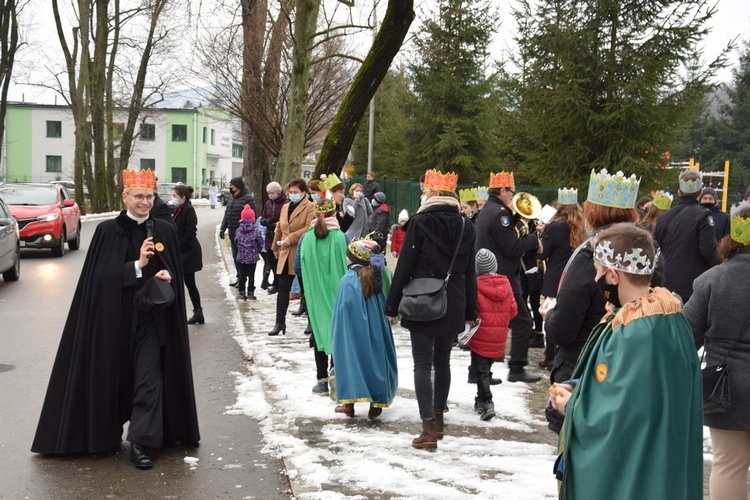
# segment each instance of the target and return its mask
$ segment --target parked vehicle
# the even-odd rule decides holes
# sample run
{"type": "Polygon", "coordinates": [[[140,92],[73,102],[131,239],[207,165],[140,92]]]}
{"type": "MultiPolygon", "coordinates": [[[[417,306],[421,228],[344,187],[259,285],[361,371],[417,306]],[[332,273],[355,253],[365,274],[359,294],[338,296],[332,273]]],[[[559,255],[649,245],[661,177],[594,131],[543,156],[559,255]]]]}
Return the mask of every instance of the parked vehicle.
{"type": "Polygon", "coordinates": [[[231,196],[231,191],[227,188],[222,188],[219,193],[217,198],[220,203],[224,206],[226,206],[228,202],[232,195],[231,196]]]}
{"type": "Polygon", "coordinates": [[[8,183],[0,186],[0,196],[5,202],[18,223],[21,238],[20,248],[50,248],[54,257],[62,257],[65,252],[65,243],[72,250],[79,250],[81,225],[79,206],[62,185],[56,184],[8,183]]]}
{"type": "MultiPolygon", "coordinates": [[[[63,186],[66,190],[68,194],[71,199],[75,199],[75,183],[72,181],[66,181],[60,180],[62,181],[49,181],[50,184],[59,184],[63,186]]],[[[88,199],[88,190],[84,187],[84,198],[88,199]]]]}
{"type": "Polygon", "coordinates": [[[0,198],[0,272],[6,282],[17,281],[20,276],[20,238],[18,224],[5,203],[0,198]]]}

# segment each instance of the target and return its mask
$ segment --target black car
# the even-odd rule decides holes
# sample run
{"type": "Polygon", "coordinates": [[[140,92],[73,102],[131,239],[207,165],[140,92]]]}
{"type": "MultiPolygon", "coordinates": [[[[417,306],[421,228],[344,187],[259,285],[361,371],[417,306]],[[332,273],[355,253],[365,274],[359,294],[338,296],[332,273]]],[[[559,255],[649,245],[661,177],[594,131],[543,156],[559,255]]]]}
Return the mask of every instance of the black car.
{"type": "Polygon", "coordinates": [[[15,218],[11,215],[10,210],[0,198],[0,270],[6,282],[17,281],[20,276],[20,238],[18,224],[15,218]]]}
{"type": "Polygon", "coordinates": [[[226,188],[222,188],[219,193],[217,198],[220,203],[224,206],[226,206],[228,202],[232,195],[230,189],[226,188]]]}

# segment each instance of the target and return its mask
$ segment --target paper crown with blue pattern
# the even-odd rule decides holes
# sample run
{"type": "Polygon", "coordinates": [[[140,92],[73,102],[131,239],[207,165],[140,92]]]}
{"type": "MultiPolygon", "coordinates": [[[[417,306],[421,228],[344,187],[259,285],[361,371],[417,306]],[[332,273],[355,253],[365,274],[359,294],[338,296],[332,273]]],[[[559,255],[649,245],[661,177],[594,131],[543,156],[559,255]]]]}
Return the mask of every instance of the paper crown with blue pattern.
{"type": "Polygon", "coordinates": [[[750,203],[743,201],[743,202],[731,208],[731,212],[732,216],[730,224],[730,235],[731,239],[745,246],[750,246],[750,218],[741,216],[740,213],[746,210],[750,209],[750,203]]]}
{"type": "Polygon", "coordinates": [[[653,206],[663,211],[669,210],[673,201],[673,195],[667,191],[657,190],[652,201],[653,206]]]}
{"type": "Polygon", "coordinates": [[[702,179],[702,175],[699,171],[691,170],[686,170],[681,173],[679,177],[679,189],[682,193],[687,194],[691,194],[696,193],[701,190],[703,186],[702,179]],[[691,172],[697,175],[697,178],[693,179],[685,179],[684,177],[688,176],[691,172]]]}
{"type": "Polygon", "coordinates": [[[614,175],[609,174],[606,169],[602,169],[599,173],[592,169],[589,186],[587,201],[598,205],[615,208],[628,209],[634,208],[638,195],[640,181],[634,174],[626,178],[622,171],[619,171],[614,175]]]}
{"type": "Polygon", "coordinates": [[[563,188],[558,190],[558,203],[562,205],[576,205],[578,202],[578,193],[577,189],[573,188],[563,188]]]}
{"type": "Polygon", "coordinates": [[[477,188],[477,200],[480,200],[487,201],[489,197],[487,190],[488,188],[485,186],[480,186],[478,187],[477,188]]]}

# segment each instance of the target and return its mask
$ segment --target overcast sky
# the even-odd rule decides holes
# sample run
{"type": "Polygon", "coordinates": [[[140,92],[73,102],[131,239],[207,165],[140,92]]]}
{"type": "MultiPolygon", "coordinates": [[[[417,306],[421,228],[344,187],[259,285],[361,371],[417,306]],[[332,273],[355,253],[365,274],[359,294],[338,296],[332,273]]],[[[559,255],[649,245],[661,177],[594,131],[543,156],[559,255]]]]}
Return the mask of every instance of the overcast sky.
{"type": "MultiPolygon", "coordinates": [[[[19,66],[18,79],[11,87],[9,94],[10,100],[51,104],[55,102],[55,93],[19,83],[27,80],[29,71],[33,71],[37,80],[49,77],[50,73],[43,68],[60,63],[53,64],[52,58],[62,57],[54,31],[51,8],[47,2],[33,2],[24,16],[27,30],[28,46],[23,50],[19,66]]],[[[729,41],[738,36],[747,40],[750,26],[750,2],[746,0],[716,0],[717,12],[712,21],[712,31],[704,43],[704,60],[708,61],[716,57],[729,41]]],[[[498,59],[507,59],[507,53],[514,48],[515,24],[510,14],[514,1],[502,0],[498,2],[501,15],[502,23],[492,45],[493,56],[498,59]]],[[[416,0],[417,19],[412,27],[412,33],[419,29],[420,20],[425,18],[437,2],[433,0],[416,0]]],[[[729,68],[719,74],[719,80],[725,82],[731,80],[731,73],[729,68]]],[[[378,0],[379,13],[381,20],[387,5],[387,0],[378,0]]],[[[369,10],[372,5],[372,0],[360,0],[355,4],[369,10]]],[[[738,54],[734,53],[731,58],[732,65],[736,63],[738,54]]],[[[189,0],[197,5],[201,0],[189,0]]],[[[362,44],[363,50],[367,49],[367,42],[362,44]]],[[[184,57],[184,52],[180,51],[180,57],[184,57]]],[[[323,0],[330,4],[333,0],[323,0]]],[[[58,97],[57,102],[63,103],[58,97]]]]}

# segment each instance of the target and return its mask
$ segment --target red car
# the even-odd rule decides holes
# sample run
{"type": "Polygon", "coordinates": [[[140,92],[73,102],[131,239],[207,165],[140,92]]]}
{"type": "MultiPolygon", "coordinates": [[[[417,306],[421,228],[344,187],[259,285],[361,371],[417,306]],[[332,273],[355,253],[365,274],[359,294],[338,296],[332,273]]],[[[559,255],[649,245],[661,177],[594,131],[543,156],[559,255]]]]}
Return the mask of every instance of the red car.
{"type": "Polygon", "coordinates": [[[80,210],[77,204],[69,195],[63,186],[55,184],[7,183],[0,185],[0,195],[18,222],[21,240],[20,244],[21,248],[51,248],[54,257],[63,257],[66,243],[72,251],[80,248],[80,233],[81,229],[80,210]]]}

